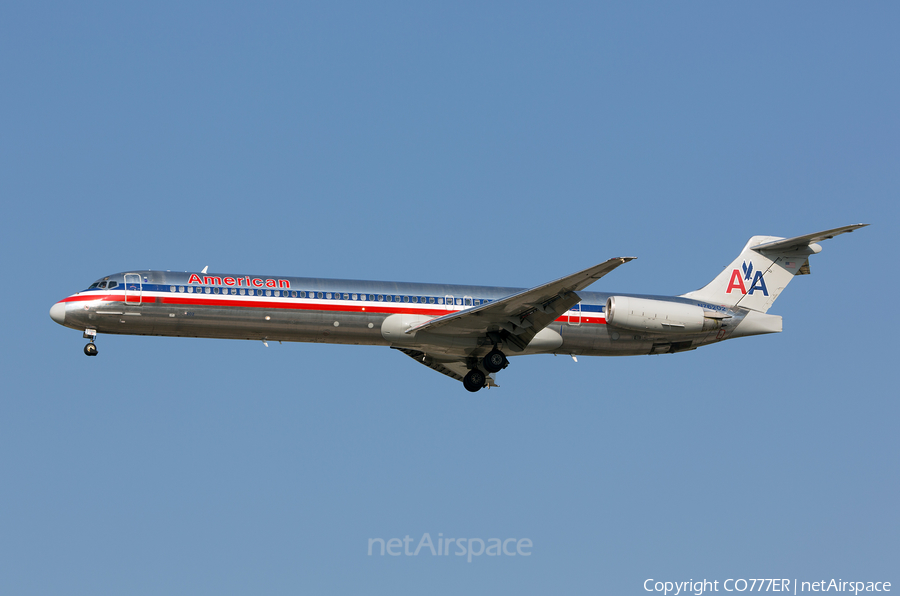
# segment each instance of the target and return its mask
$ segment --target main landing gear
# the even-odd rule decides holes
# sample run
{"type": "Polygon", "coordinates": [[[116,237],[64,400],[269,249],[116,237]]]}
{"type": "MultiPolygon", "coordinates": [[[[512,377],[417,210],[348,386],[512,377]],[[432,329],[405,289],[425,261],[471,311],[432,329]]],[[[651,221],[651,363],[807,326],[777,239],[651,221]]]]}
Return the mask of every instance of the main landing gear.
{"type": "Polygon", "coordinates": [[[496,348],[495,348],[483,358],[482,363],[485,369],[490,373],[495,373],[507,367],[509,363],[503,352],[496,348]]]}
{"type": "MultiPolygon", "coordinates": [[[[495,373],[507,367],[509,363],[504,353],[495,347],[491,352],[490,352],[481,360],[481,364],[488,373],[495,373]]],[[[464,387],[471,392],[477,392],[487,384],[487,376],[480,368],[473,366],[465,376],[463,380],[464,387]]]]}
{"type": "Polygon", "coordinates": [[[97,347],[94,342],[97,333],[95,329],[86,329],[84,332],[83,337],[88,339],[91,341],[85,346],[84,351],[85,355],[90,356],[95,356],[99,353],[97,347]]]}
{"type": "Polygon", "coordinates": [[[477,392],[486,384],[486,374],[477,368],[473,368],[464,377],[463,382],[465,389],[471,392],[477,392]]]}

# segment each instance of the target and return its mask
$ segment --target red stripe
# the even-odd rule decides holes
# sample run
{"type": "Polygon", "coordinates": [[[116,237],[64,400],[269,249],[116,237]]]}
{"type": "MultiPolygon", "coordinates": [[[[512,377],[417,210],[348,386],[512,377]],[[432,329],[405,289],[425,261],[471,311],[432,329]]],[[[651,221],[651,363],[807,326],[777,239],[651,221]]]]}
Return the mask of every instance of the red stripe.
{"type": "MultiPolygon", "coordinates": [[[[123,302],[130,304],[138,304],[138,296],[130,294],[127,296],[128,300],[126,301],[126,296],[123,294],[103,295],[96,294],[92,295],[78,295],[67,297],[59,302],[93,301],[98,300],[108,302],[123,302]]],[[[140,295],[140,303],[155,303],[156,297],[152,296],[140,295]]]]}
{"type": "MultiPolygon", "coordinates": [[[[215,306],[253,308],[282,309],[339,312],[360,312],[380,314],[417,314],[438,317],[461,311],[424,309],[415,307],[403,307],[402,310],[392,309],[387,302],[374,306],[363,306],[336,304],[322,304],[290,303],[270,301],[230,299],[219,299],[197,298],[177,296],[160,298],[160,303],[174,305],[215,306]]],[[[59,302],[93,301],[114,302],[125,302],[125,294],[101,295],[79,295],[71,296],[59,302]]],[[[580,322],[584,324],[606,324],[605,318],[581,316],[580,322]]],[[[557,318],[555,322],[569,323],[573,321],[578,322],[578,317],[571,317],[564,315],[557,318]]],[[[157,298],[152,296],[141,296],[141,303],[154,303],[157,298]]],[[[129,295],[129,301],[125,304],[137,304],[136,297],[129,295]]]]}
{"type": "Polygon", "coordinates": [[[89,301],[98,300],[116,302],[124,302],[125,294],[113,295],[104,295],[94,294],[92,295],[74,295],[59,301],[62,302],[89,301]]]}
{"type": "Polygon", "coordinates": [[[239,307],[254,308],[284,309],[373,313],[394,314],[398,313],[409,314],[418,314],[434,316],[442,316],[456,311],[421,309],[423,308],[405,308],[401,311],[389,309],[386,302],[384,306],[358,306],[354,305],[289,303],[271,301],[197,298],[183,297],[165,297],[161,299],[163,304],[174,304],[239,307]]]}

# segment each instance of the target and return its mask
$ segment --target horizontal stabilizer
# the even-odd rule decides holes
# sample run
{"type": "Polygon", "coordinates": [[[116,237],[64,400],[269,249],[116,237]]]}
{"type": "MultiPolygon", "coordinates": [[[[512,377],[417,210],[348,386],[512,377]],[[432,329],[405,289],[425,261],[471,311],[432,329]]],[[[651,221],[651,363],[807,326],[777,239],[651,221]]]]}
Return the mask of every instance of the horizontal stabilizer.
{"type": "Polygon", "coordinates": [[[750,247],[754,251],[786,251],[800,247],[807,246],[813,243],[832,238],[843,233],[848,233],[860,228],[865,227],[870,224],[854,224],[820,232],[792,238],[777,240],[760,244],[750,247]]]}

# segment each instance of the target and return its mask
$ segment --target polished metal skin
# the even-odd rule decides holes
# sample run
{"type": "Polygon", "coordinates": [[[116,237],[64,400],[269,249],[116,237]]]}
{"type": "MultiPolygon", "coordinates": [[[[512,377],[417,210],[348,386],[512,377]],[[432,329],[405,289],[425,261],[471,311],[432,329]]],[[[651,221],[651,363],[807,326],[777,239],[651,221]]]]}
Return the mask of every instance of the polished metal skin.
{"type": "Polygon", "coordinates": [[[96,334],[148,335],[391,346],[445,375],[463,381],[470,392],[496,384],[492,373],[506,366],[506,356],[543,353],[602,356],[670,353],[688,350],[734,337],[781,331],[781,317],[763,314],[792,276],[809,272],[805,257],[821,250],[813,241],[855,229],[861,224],[794,239],[754,237],[735,262],[707,287],[680,297],[644,296],[590,292],[582,289],[631,258],[618,258],[529,290],[511,288],[371,281],[157,271],[130,271],[111,275],[51,306],[50,317],[57,323],[81,331],[91,340],[84,353],[96,356],[96,334]],[[755,240],[763,238],[778,251],[761,252],[755,240]],[[753,262],[764,263],[768,269],[754,277],[753,262]],[[607,322],[608,308],[615,311],[607,322]]]}

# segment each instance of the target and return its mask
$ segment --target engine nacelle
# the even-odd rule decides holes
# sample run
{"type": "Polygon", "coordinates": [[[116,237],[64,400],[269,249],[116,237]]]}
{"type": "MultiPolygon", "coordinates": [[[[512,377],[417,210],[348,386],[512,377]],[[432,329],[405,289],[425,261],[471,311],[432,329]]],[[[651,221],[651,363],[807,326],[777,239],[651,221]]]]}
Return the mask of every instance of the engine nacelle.
{"type": "Polygon", "coordinates": [[[724,316],[720,313],[705,310],[701,307],[682,303],[623,296],[609,297],[606,304],[606,324],[622,328],[646,332],[663,333],[697,333],[714,330],[721,327],[724,316]]]}

